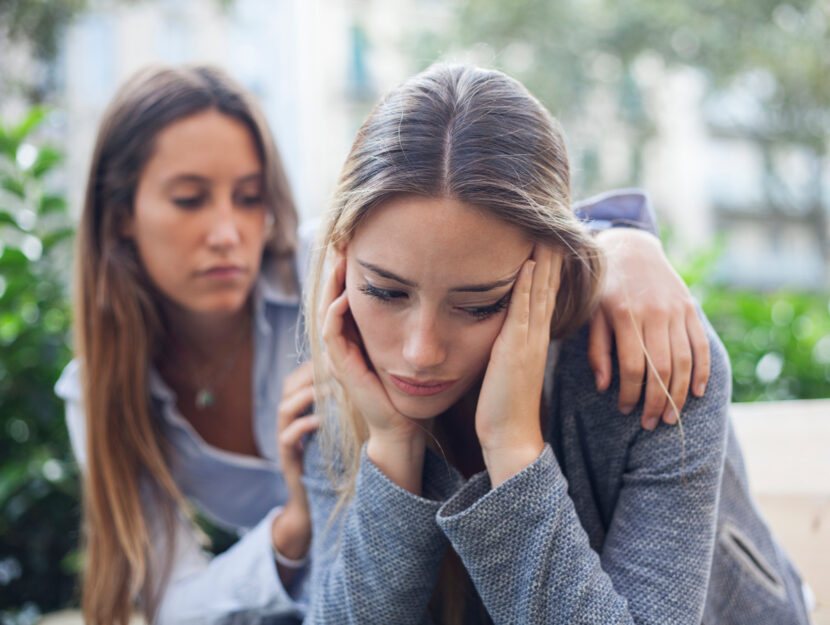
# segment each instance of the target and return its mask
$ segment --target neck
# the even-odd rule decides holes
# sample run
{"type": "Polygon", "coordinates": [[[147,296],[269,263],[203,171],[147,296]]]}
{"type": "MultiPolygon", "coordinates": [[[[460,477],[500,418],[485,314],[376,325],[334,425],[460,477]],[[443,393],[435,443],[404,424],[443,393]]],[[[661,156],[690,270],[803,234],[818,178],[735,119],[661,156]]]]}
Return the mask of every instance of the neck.
{"type": "Polygon", "coordinates": [[[449,458],[466,478],[484,469],[483,457],[475,429],[475,416],[481,384],[479,381],[465,395],[442,416],[436,434],[446,448],[449,458]]]}
{"type": "Polygon", "coordinates": [[[251,303],[249,299],[239,310],[226,313],[194,313],[174,304],[164,305],[164,313],[166,334],[170,348],[175,349],[185,348],[205,357],[226,353],[228,349],[239,343],[241,335],[248,328],[251,317],[251,303]]]}

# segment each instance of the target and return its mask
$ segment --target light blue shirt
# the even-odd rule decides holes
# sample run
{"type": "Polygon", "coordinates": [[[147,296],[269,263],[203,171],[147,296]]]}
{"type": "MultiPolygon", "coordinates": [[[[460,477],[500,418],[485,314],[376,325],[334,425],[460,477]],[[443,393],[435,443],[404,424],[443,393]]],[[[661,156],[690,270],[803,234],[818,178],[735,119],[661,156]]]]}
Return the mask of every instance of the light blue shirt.
{"type": "MultiPolygon", "coordinates": [[[[194,507],[219,527],[242,534],[240,540],[223,554],[212,558],[204,550],[196,531],[183,515],[178,519],[170,577],[160,605],[157,623],[211,623],[248,614],[258,619],[278,615],[302,615],[302,608],[280,582],[272,552],[271,523],[289,495],[279,467],[276,439],[276,416],[284,378],[300,364],[298,321],[301,303],[299,294],[286,291],[272,266],[264,266],[255,286],[253,311],[254,353],[252,383],[254,438],[261,457],[255,457],[222,450],[207,443],[177,409],[175,393],[154,369],[150,373],[150,393],[165,441],[170,445],[170,469],[175,482],[194,507]]],[[[85,422],[78,362],[73,360],[64,370],[54,390],[65,402],[67,424],[73,451],[82,469],[86,464],[85,422]]],[[[158,514],[146,513],[154,543],[153,563],[161,564],[171,546],[158,514]]],[[[307,267],[311,226],[302,228],[297,267],[307,267]]],[[[145,496],[143,504],[151,509],[155,501],[145,496]]]]}

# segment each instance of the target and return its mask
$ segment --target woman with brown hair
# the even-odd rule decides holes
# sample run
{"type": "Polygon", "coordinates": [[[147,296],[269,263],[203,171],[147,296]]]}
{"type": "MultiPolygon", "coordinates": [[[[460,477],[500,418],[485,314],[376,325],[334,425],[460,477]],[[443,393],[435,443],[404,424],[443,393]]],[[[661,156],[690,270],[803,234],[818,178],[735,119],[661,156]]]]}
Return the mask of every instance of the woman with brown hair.
{"type": "Polygon", "coordinates": [[[298,369],[296,330],[299,303],[298,252],[295,211],[287,181],[265,120],[253,100],[222,72],[208,68],[150,68],[127,80],[105,113],[95,148],[77,244],[76,359],[66,370],[56,389],[66,400],[70,436],[84,475],[85,565],[83,607],[87,623],[126,622],[138,597],[149,619],[168,623],[244,612],[297,614],[298,608],[289,594],[297,565],[290,556],[306,551],[309,524],[300,506],[290,504],[297,477],[280,471],[276,432],[277,405],[282,400],[281,418],[295,424],[287,443],[315,425],[314,417],[296,418],[310,405],[312,396],[308,367],[298,369]],[[208,564],[190,524],[193,508],[217,527],[247,531],[237,545],[208,564]]]}
{"type": "MultiPolygon", "coordinates": [[[[56,389],[66,401],[70,437],[84,476],[84,534],[86,545],[83,606],[87,623],[126,623],[137,601],[150,621],[167,623],[298,617],[310,528],[300,477],[300,436],[317,426],[315,416],[306,416],[314,395],[309,365],[299,367],[297,340],[301,285],[309,246],[296,236],[296,216],[286,178],[262,115],[251,97],[219,70],[199,68],[150,68],[129,79],[114,98],[101,124],[92,162],[78,238],[75,316],[77,359],[67,367],[56,389]],[[231,548],[213,559],[204,553],[193,523],[197,514],[213,525],[242,536],[231,548]]],[[[649,306],[629,310],[614,283],[634,281],[668,297],[683,312],[689,296],[665,261],[653,236],[654,245],[619,255],[619,270],[605,297],[609,317],[616,318],[616,341],[632,341],[638,331],[626,329],[632,317],[647,339],[660,333],[678,403],[684,400],[691,376],[688,355],[696,350],[695,383],[707,381],[706,344],[699,326],[670,337],[666,329],[677,314],[646,322],[649,306]],[[644,280],[640,271],[643,266],[656,273],[644,280]]],[[[610,380],[611,324],[599,323],[595,367],[610,380]]],[[[625,217],[621,201],[642,203],[641,195],[623,194],[602,199],[586,208],[625,217]]],[[[637,401],[643,377],[635,358],[628,402],[637,401]]],[[[653,404],[653,417],[660,418],[666,401],[653,404]]]]}

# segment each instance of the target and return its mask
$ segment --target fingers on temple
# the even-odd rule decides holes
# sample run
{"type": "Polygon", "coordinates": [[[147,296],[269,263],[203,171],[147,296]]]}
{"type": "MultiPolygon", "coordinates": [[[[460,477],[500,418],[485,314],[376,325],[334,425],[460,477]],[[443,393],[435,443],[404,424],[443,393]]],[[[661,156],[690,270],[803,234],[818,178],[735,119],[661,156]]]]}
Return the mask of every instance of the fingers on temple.
{"type": "Polygon", "coordinates": [[[646,327],[644,336],[646,349],[650,360],[647,371],[645,397],[642,416],[642,425],[647,429],[654,429],[669,404],[667,394],[672,374],[672,357],[668,323],[652,322],[646,327]]]}
{"type": "Polygon", "coordinates": [[[336,361],[344,356],[346,347],[344,343],[345,341],[343,334],[345,322],[343,317],[349,308],[348,298],[344,290],[328,307],[323,324],[323,338],[332,361],[336,361]]]}
{"type": "Polygon", "coordinates": [[[531,287],[529,319],[530,330],[535,335],[542,332],[548,338],[551,319],[554,311],[560,279],[562,260],[562,256],[552,248],[546,245],[536,244],[533,253],[533,259],[536,263],[531,287]]]}
{"type": "Polygon", "coordinates": [[[331,273],[325,283],[319,304],[318,313],[319,318],[325,319],[330,306],[338,296],[345,288],[345,279],[346,265],[345,256],[340,255],[336,260],[331,273]]]}
{"type": "Polygon", "coordinates": [[[522,337],[526,337],[530,315],[531,303],[531,291],[536,262],[530,259],[524,262],[514,286],[506,319],[502,332],[520,332],[522,337]]]}
{"type": "Polygon", "coordinates": [[[710,346],[704,326],[693,307],[687,314],[685,328],[691,344],[693,368],[692,379],[692,392],[699,397],[703,396],[710,373],[710,346]]]}
{"type": "Polygon", "coordinates": [[[551,275],[551,258],[552,252],[549,247],[536,244],[533,251],[533,259],[536,264],[533,271],[530,295],[529,324],[530,333],[535,333],[541,331],[548,317],[550,287],[549,282],[551,275]]]}
{"type": "Polygon", "coordinates": [[[550,265],[551,267],[548,282],[548,309],[546,315],[548,325],[555,309],[556,300],[561,281],[561,276],[563,261],[563,255],[553,250],[550,265]]]}
{"type": "Polygon", "coordinates": [[[674,424],[685,403],[689,388],[692,368],[692,351],[683,321],[677,320],[671,322],[670,335],[672,358],[672,365],[671,384],[669,388],[669,392],[674,405],[667,405],[663,414],[663,420],[668,424],[674,424]]]}

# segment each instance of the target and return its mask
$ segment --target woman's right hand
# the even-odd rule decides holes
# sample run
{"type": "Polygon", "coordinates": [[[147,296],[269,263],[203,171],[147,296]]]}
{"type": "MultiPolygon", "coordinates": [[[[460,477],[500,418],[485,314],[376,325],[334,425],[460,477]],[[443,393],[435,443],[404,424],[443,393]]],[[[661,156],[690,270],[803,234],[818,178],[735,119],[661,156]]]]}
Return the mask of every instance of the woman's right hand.
{"type": "Polygon", "coordinates": [[[346,257],[340,255],[324,287],[318,313],[323,322],[323,336],[329,373],[348,394],[352,403],[365,420],[369,431],[367,454],[372,461],[392,481],[411,492],[419,493],[425,448],[425,430],[421,425],[396,410],[377,375],[366,360],[358,331],[351,316],[345,284],[346,278],[346,257]]]}

